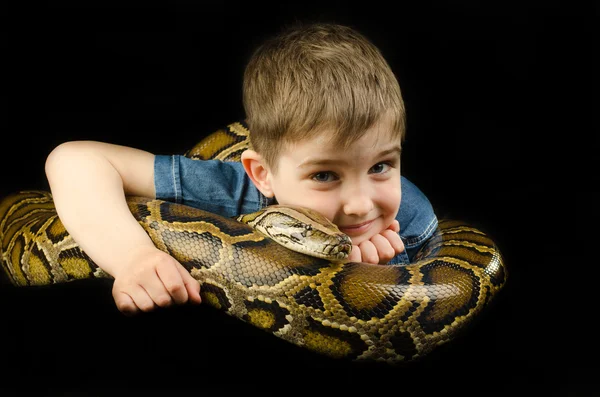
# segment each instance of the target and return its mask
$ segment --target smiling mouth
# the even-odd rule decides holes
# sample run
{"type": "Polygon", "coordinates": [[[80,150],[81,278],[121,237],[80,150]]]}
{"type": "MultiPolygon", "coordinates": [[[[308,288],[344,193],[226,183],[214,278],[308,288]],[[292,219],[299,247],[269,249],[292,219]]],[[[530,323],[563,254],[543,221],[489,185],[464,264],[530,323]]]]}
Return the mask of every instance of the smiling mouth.
{"type": "Polygon", "coordinates": [[[371,225],[374,221],[375,220],[369,220],[371,221],[366,221],[359,224],[344,226],[339,226],[338,228],[343,232],[347,234],[354,234],[361,233],[367,230],[371,225]]]}

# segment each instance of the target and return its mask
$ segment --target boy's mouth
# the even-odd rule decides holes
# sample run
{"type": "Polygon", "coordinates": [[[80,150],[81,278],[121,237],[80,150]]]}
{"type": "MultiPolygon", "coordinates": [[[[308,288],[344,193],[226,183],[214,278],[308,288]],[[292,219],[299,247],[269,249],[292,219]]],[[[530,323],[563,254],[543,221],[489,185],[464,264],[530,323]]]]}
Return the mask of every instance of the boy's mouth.
{"type": "Polygon", "coordinates": [[[338,226],[339,229],[344,233],[350,236],[354,236],[359,235],[365,232],[370,228],[374,221],[375,220],[370,220],[358,224],[343,226],[338,226]]]}

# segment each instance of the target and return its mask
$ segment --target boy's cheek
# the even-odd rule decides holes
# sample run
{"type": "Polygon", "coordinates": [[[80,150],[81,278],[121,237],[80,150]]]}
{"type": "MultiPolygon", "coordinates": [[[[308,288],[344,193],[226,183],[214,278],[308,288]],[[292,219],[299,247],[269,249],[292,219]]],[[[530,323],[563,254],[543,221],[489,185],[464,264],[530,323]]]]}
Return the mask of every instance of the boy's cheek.
{"type": "Polygon", "coordinates": [[[375,200],[379,202],[380,206],[392,211],[400,206],[402,193],[401,188],[400,181],[390,180],[389,184],[382,185],[377,191],[375,200]]]}

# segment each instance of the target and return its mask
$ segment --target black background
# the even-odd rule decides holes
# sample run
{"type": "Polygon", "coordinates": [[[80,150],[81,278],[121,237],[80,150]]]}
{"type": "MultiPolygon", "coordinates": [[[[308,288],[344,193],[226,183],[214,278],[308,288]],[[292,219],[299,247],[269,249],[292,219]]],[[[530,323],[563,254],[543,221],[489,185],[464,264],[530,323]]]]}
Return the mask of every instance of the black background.
{"type": "Polygon", "coordinates": [[[600,395],[597,291],[599,262],[594,236],[600,218],[597,157],[598,135],[592,124],[594,43],[595,9],[571,8],[560,2],[400,2],[396,5],[373,1],[351,5],[341,2],[272,4],[251,2],[184,1],[127,3],[94,1],[77,3],[52,2],[15,13],[4,41],[4,113],[0,147],[1,195],[24,189],[47,189],[42,166],[51,148],[66,140],[91,139],[138,147],[158,154],[181,153],[203,136],[231,122],[243,119],[241,88],[243,68],[252,50],[267,36],[295,20],[340,22],[359,29],[381,49],[400,81],[407,109],[408,127],[402,161],[403,173],[428,195],[440,218],[465,219],[487,232],[498,242],[509,270],[509,281],[493,306],[466,335],[440,349],[425,361],[398,367],[347,364],[316,357],[204,307],[181,307],[127,319],[116,311],[110,293],[110,283],[93,281],[48,288],[4,289],[0,294],[1,361],[5,369],[0,384],[18,395],[100,395],[190,392],[199,395],[311,393],[318,395],[362,392],[431,395],[600,395]]]}

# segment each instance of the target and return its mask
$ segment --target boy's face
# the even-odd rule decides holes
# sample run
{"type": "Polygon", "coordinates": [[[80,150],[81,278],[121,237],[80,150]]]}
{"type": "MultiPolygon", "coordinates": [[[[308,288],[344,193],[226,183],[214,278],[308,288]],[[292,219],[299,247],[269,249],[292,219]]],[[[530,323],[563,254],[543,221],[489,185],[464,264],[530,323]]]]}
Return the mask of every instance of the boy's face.
{"type": "Polygon", "coordinates": [[[361,139],[354,142],[346,151],[328,141],[326,133],[318,137],[287,146],[279,156],[277,172],[269,174],[268,179],[273,193],[279,204],[304,206],[317,211],[328,218],[352,239],[353,244],[357,245],[386,229],[393,222],[399,209],[401,197],[400,170],[400,142],[396,139],[391,139],[392,134],[380,125],[376,125],[365,133],[361,139]]]}

